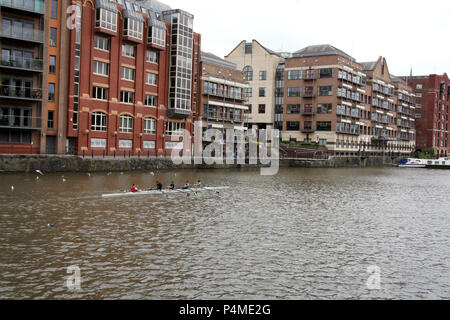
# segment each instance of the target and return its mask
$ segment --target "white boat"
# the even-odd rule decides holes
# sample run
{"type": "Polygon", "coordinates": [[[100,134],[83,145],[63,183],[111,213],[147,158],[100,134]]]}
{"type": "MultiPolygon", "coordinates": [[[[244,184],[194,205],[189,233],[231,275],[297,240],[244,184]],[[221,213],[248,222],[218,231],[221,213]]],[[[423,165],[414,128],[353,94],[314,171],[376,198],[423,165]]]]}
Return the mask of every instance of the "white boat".
{"type": "Polygon", "coordinates": [[[444,157],[436,160],[426,160],[427,162],[426,168],[433,169],[450,169],[450,157],[444,157]]]}
{"type": "Polygon", "coordinates": [[[403,168],[426,168],[427,164],[427,160],[423,159],[405,158],[407,159],[402,159],[399,164],[398,167],[403,168]]]}
{"type": "Polygon", "coordinates": [[[156,190],[152,190],[142,191],[134,193],[130,192],[123,192],[112,194],[104,194],[103,193],[102,198],[120,197],[130,196],[134,196],[155,195],[166,195],[171,194],[190,193],[194,193],[208,191],[216,191],[216,192],[229,189],[229,187],[205,187],[201,188],[180,189],[170,190],[164,190],[164,189],[160,191],[156,190]]]}
{"type": "Polygon", "coordinates": [[[445,157],[447,158],[431,159],[414,159],[410,158],[402,159],[398,166],[398,167],[403,168],[419,168],[440,169],[450,169],[450,157],[445,157]]]}

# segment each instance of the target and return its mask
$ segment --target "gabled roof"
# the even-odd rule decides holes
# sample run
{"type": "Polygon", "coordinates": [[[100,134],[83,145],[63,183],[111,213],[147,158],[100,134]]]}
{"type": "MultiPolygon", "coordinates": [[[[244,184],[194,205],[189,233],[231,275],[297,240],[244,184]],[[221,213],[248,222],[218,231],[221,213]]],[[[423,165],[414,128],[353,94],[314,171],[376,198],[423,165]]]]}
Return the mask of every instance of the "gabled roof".
{"type": "Polygon", "coordinates": [[[228,55],[225,56],[227,57],[231,55],[237,48],[243,44],[245,44],[244,45],[248,43],[250,44],[254,42],[255,42],[270,54],[275,55],[279,57],[283,56],[282,55],[282,53],[278,53],[262,45],[256,40],[252,40],[252,42],[246,42],[246,40],[242,40],[228,55]]]}
{"type": "Polygon", "coordinates": [[[375,69],[377,65],[378,61],[374,61],[370,62],[359,62],[360,65],[362,65],[364,71],[371,71],[375,70],[375,69]]]}
{"type": "Polygon", "coordinates": [[[204,62],[212,64],[231,69],[235,70],[237,69],[237,65],[221,58],[211,53],[202,51],[201,54],[201,61],[204,62]]]}
{"type": "Polygon", "coordinates": [[[301,57],[305,57],[324,56],[337,55],[341,56],[350,60],[355,60],[355,59],[346,53],[339,49],[331,45],[327,44],[324,44],[320,45],[315,45],[304,48],[293,53],[293,57],[296,58],[301,57]]]}

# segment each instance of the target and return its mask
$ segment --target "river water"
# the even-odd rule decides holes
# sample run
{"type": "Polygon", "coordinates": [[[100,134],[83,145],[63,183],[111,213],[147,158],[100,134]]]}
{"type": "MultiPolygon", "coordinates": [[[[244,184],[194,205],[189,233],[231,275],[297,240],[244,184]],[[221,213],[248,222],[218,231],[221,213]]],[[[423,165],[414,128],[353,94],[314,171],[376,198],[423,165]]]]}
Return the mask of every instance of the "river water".
{"type": "Polygon", "coordinates": [[[261,176],[259,170],[187,170],[154,172],[77,174],[56,174],[0,174],[0,299],[17,299],[450,299],[450,171],[385,168],[353,169],[286,169],[271,177],[261,176]],[[206,185],[234,187],[220,192],[203,192],[196,195],[143,196],[102,200],[101,195],[127,188],[134,183],[141,187],[153,186],[157,178],[167,185],[173,180],[178,185],[199,179],[206,185]],[[73,291],[67,287],[68,266],[76,266],[80,269],[81,289],[73,291]]]}

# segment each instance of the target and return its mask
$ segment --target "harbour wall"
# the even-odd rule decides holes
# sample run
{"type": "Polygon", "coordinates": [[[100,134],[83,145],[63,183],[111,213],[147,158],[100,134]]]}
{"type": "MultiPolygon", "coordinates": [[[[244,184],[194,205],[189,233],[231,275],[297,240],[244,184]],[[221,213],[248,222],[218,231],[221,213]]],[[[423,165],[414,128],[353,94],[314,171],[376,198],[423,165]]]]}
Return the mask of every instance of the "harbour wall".
{"type": "MultiPolygon", "coordinates": [[[[128,158],[124,159],[100,158],[86,158],[75,156],[10,155],[0,155],[0,172],[25,173],[34,172],[37,170],[50,173],[55,172],[120,172],[146,170],[179,169],[222,169],[245,168],[258,168],[262,165],[205,165],[207,164],[199,165],[190,164],[177,165],[172,162],[170,158],[128,158]]],[[[332,157],[326,160],[306,159],[280,159],[279,167],[320,168],[343,168],[395,166],[400,160],[400,158],[382,157],[372,157],[368,158],[352,157],[332,157]]]]}

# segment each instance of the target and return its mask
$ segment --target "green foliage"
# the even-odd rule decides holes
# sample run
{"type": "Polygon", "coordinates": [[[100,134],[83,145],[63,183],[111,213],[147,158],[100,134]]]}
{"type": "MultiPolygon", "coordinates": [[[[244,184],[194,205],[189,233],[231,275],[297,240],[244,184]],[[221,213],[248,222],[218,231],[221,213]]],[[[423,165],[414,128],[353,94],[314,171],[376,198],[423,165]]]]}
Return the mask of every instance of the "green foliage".
{"type": "Polygon", "coordinates": [[[417,152],[417,158],[424,159],[436,159],[436,157],[435,150],[432,148],[428,148],[430,149],[427,149],[422,152],[417,152]]]}
{"type": "Polygon", "coordinates": [[[314,147],[327,148],[324,145],[313,142],[301,142],[285,141],[280,142],[285,145],[293,146],[308,147],[314,147]]]}

